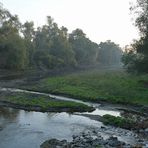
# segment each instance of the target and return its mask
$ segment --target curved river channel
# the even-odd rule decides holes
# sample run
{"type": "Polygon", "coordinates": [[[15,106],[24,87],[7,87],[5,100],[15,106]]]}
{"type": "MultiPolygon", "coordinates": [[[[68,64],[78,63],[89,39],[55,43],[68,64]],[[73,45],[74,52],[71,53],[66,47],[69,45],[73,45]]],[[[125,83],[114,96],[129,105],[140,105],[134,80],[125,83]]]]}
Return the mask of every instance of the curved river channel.
{"type": "Polygon", "coordinates": [[[91,113],[79,113],[71,114],[63,112],[64,113],[46,113],[36,112],[30,111],[30,112],[22,110],[3,107],[0,107],[0,148],[39,148],[41,144],[46,140],[52,138],[56,138],[60,140],[65,139],[71,141],[73,135],[79,134],[80,132],[92,130],[97,130],[105,139],[112,135],[117,137],[121,140],[127,143],[135,143],[136,139],[134,133],[123,129],[115,128],[108,126],[104,126],[101,122],[93,120],[90,118],[83,115],[99,115],[101,116],[105,114],[110,114],[116,116],[120,116],[120,111],[112,108],[101,108],[99,104],[95,104],[81,101],[69,98],[58,96],[42,93],[23,90],[17,89],[5,88],[1,88],[0,91],[24,92],[27,93],[34,93],[42,95],[47,95],[57,99],[64,100],[79,102],[94,106],[97,109],[91,113]],[[102,128],[102,126],[107,128],[102,128]]]}

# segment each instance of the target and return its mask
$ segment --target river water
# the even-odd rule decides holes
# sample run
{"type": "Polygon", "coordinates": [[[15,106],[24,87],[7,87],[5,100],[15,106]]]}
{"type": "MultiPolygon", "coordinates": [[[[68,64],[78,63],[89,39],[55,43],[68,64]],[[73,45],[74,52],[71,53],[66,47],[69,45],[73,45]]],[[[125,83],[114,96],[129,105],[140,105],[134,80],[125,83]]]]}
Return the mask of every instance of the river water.
{"type": "MultiPolygon", "coordinates": [[[[112,135],[118,136],[119,139],[128,143],[133,143],[135,142],[135,138],[131,136],[132,134],[131,132],[128,136],[128,134],[120,134],[123,133],[128,133],[128,131],[114,128],[111,127],[106,130],[105,131],[101,130],[101,126],[104,126],[101,122],[93,120],[88,117],[83,116],[83,115],[83,113],[72,114],[64,113],[66,112],[60,113],[48,113],[34,112],[32,111],[30,112],[22,110],[2,107],[0,107],[0,148],[39,148],[41,144],[42,143],[46,140],[52,138],[56,138],[60,140],[65,139],[69,141],[73,140],[72,139],[72,135],[75,135],[87,130],[92,130],[92,129],[100,131],[101,135],[105,138],[107,138],[112,135]]],[[[100,104],[92,104],[88,103],[86,104],[92,105],[96,107],[96,110],[91,113],[85,113],[84,114],[93,115],[100,115],[109,114],[117,116],[120,116],[120,111],[116,110],[101,109],[99,108],[100,104]]],[[[59,97],[59,99],[65,98],[67,100],[72,100],[69,98],[61,97],[57,96],[53,96],[56,98],[59,97]]],[[[5,89],[1,89],[1,91],[9,91],[5,89]]],[[[22,91],[20,90],[15,90],[18,91],[22,91]]]]}
{"type": "Polygon", "coordinates": [[[39,147],[41,143],[50,138],[66,139],[71,140],[73,134],[77,134],[87,129],[94,127],[99,127],[103,124],[102,123],[95,121],[91,120],[88,118],[76,115],[72,115],[65,113],[46,113],[34,112],[30,112],[8,108],[1,108],[0,111],[0,126],[4,129],[0,131],[0,148],[27,148],[32,147],[30,148],[35,148],[39,147]]]}

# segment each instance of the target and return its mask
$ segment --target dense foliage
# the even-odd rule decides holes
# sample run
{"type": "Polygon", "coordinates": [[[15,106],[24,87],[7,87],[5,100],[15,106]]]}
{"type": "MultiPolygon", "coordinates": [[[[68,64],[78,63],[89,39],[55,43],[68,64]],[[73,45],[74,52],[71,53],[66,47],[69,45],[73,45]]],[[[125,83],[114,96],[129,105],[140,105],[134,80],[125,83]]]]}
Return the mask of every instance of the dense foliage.
{"type": "Polygon", "coordinates": [[[7,10],[3,8],[1,3],[0,8],[0,68],[11,69],[15,69],[19,70],[29,68],[52,69],[62,67],[75,67],[83,65],[93,65],[97,63],[115,64],[115,62],[119,62],[117,57],[118,53],[121,53],[121,49],[115,43],[111,42],[106,42],[98,44],[91,41],[81,29],[77,29],[73,31],[69,34],[67,28],[63,27],[59,27],[50,16],[47,16],[47,23],[41,27],[35,28],[33,22],[28,22],[28,21],[23,24],[19,21],[18,16],[12,14],[7,10]]]}
{"type": "Polygon", "coordinates": [[[123,57],[123,61],[125,65],[125,66],[129,72],[136,72],[140,73],[145,72],[143,73],[148,73],[148,0],[137,0],[137,5],[131,8],[137,15],[137,17],[135,21],[135,24],[138,28],[140,32],[141,38],[133,43],[132,45],[132,49],[130,50],[126,50],[126,51],[123,57]]]}

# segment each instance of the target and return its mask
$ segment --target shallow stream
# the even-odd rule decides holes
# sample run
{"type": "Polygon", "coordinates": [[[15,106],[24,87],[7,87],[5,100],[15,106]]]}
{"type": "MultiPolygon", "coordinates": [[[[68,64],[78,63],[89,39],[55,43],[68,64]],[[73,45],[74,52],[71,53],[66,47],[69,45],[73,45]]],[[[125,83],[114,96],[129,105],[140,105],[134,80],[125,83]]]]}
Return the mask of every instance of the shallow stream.
{"type": "Polygon", "coordinates": [[[87,130],[95,130],[99,132],[104,138],[108,138],[110,136],[116,136],[121,140],[127,143],[135,143],[136,139],[136,135],[130,131],[125,130],[123,129],[115,128],[108,126],[104,126],[101,122],[93,120],[88,117],[83,116],[83,114],[94,115],[99,115],[101,116],[105,114],[110,114],[116,116],[120,116],[120,111],[118,110],[114,110],[112,107],[111,109],[107,108],[100,108],[100,104],[95,104],[81,101],[69,98],[42,93],[23,90],[18,89],[2,88],[1,87],[0,91],[24,92],[29,93],[34,93],[42,95],[47,95],[57,99],[63,100],[67,100],[71,101],[80,102],[85,104],[94,106],[97,109],[91,113],[85,113],[69,114],[64,112],[62,113],[48,113],[34,112],[32,111],[30,112],[22,110],[14,109],[10,108],[0,107],[0,148],[39,148],[41,144],[42,143],[46,140],[52,138],[56,138],[60,140],[65,139],[69,141],[73,140],[72,139],[72,135],[75,135],[87,130]]]}

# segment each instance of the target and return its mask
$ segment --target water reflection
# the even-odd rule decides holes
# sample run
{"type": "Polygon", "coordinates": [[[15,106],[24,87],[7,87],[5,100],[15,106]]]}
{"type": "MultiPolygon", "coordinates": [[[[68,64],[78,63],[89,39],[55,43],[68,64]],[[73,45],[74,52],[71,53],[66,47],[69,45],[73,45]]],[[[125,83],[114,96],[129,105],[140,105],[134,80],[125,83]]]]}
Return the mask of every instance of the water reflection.
{"type": "Polygon", "coordinates": [[[35,148],[39,147],[40,144],[46,140],[50,138],[54,138],[71,140],[73,134],[77,134],[80,132],[84,131],[89,128],[102,126],[102,123],[95,121],[93,121],[88,118],[70,114],[64,113],[47,113],[33,112],[29,112],[21,110],[18,110],[7,108],[0,107],[0,112],[1,114],[0,123],[6,123],[0,126],[4,129],[0,131],[0,147],[3,148],[17,148],[15,147],[24,148],[29,148],[27,147],[35,148]]]}
{"type": "Polygon", "coordinates": [[[7,108],[1,107],[0,110],[0,118],[10,119],[11,120],[15,120],[19,113],[19,110],[16,110],[11,108],[7,108]]]}
{"type": "Polygon", "coordinates": [[[8,109],[6,108],[1,107],[0,110],[0,128],[1,130],[9,124],[10,124],[17,121],[17,118],[19,114],[19,112],[20,111],[9,108],[8,109]]]}

